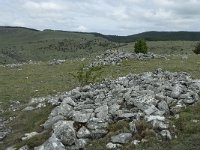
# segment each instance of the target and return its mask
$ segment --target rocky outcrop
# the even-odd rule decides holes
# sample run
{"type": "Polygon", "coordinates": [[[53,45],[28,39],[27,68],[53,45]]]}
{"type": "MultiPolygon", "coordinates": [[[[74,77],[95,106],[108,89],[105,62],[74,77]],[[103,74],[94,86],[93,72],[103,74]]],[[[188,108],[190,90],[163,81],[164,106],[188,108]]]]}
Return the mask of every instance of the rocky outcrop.
{"type": "Polygon", "coordinates": [[[123,60],[129,59],[142,60],[147,60],[151,59],[160,58],[166,59],[166,57],[165,56],[157,55],[159,54],[149,53],[145,54],[141,53],[128,52],[124,52],[115,50],[116,51],[112,50],[107,50],[106,52],[98,56],[96,56],[96,58],[94,62],[87,66],[90,68],[90,67],[94,67],[108,65],[114,65],[118,64],[123,60]]]}

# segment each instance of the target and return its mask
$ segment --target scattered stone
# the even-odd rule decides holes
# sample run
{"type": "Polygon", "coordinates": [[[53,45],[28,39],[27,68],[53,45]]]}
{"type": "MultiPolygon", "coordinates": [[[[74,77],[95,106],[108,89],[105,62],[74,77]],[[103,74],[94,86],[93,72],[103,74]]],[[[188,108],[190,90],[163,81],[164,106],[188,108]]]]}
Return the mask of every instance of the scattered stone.
{"type": "Polygon", "coordinates": [[[20,138],[22,139],[22,141],[31,139],[33,137],[39,134],[40,133],[34,132],[30,132],[32,133],[26,133],[25,132],[24,137],[20,138]]]}
{"type": "Polygon", "coordinates": [[[27,107],[22,110],[25,111],[31,111],[35,109],[35,108],[31,106],[27,106],[27,107]]]}
{"type": "Polygon", "coordinates": [[[73,127],[73,122],[71,121],[60,121],[56,123],[53,128],[54,132],[54,134],[56,137],[57,138],[65,145],[69,145],[69,146],[75,143],[76,139],[76,136],[75,131],[73,127]]]}
{"type": "Polygon", "coordinates": [[[7,133],[8,132],[0,132],[0,141],[1,141],[6,137],[7,133]]]}
{"type": "Polygon", "coordinates": [[[111,141],[114,143],[118,143],[123,144],[127,143],[131,140],[132,136],[132,134],[130,133],[121,133],[117,135],[111,137],[111,141]]]}
{"type": "Polygon", "coordinates": [[[136,133],[137,131],[137,130],[136,126],[135,121],[133,121],[129,123],[129,127],[132,132],[132,133],[136,133]]]}
{"type": "Polygon", "coordinates": [[[52,117],[50,116],[49,118],[43,125],[45,129],[49,129],[53,127],[52,126],[56,123],[61,120],[64,120],[64,116],[60,115],[59,115],[52,117]]]}
{"type": "Polygon", "coordinates": [[[66,150],[64,145],[62,144],[58,138],[56,138],[55,134],[51,134],[53,135],[44,143],[40,146],[34,148],[34,150],[66,150]]]}
{"type": "Polygon", "coordinates": [[[86,123],[90,118],[92,113],[83,113],[79,111],[74,111],[72,115],[73,119],[75,122],[86,123]]]}
{"type": "Polygon", "coordinates": [[[172,138],[171,133],[167,130],[162,130],[160,133],[163,138],[163,139],[167,140],[171,140],[172,138]]]}
{"type": "Polygon", "coordinates": [[[80,128],[77,133],[77,137],[80,138],[89,138],[91,133],[87,128],[83,126],[83,127],[80,128]]]}
{"type": "Polygon", "coordinates": [[[116,51],[112,50],[108,50],[103,54],[101,55],[96,57],[95,61],[89,65],[88,66],[88,67],[92,67],[108,65],[114,65],[119,64],[122,60],[131,59],[140,60],[142,61],[152,59],[159,58],[166,59],[166,57],[165,56],[157,55],[159,54],[147,53],[148,54],[129,52],[122,52],[115,50],[116,51]]]}
{"type": "Polygon", "coordinates": [[[138,140],[133,140],[131,143],[134,145],[139,145],[140,141],[138,140]]]}
{"type": "Polygon", "coordinates": [[[7,150],[16,150],[16,148],[12,146],[7,148],[5,149],[7,150]]]}
{"type": "Polygon", "coordinates": [[[87,141],[86,139],[77,139],[75,142],[76,147],[79,149],[84,149],[85,145],[86,147],[87,141]]]}
{"type": "Polygon", "coordinates": [[[106,145],[106,148],[111,149],[115,149],[120,147],[123,146],[119,144],[115,144],[110,142],[106,145]]]}
{"type": "Polygon", "coordinates": [[[95,111],[97,118],[100,118],[106,120],[108,119],[108,106],[106,105],[102,105],[104,106],[101,106],[95,109],[95,111]]]}
{"type": "Polygon", "coordinates": [[[165,112],[165,114],[169,114],[170,113],[168,105],[166,101],[162,100],[162,101],[158,103],[158,107],[160,110],[165,112]]]}
{"type": "Polygon", "coordinates": [[[30,150],[28,146],[26,145],[22,147],[17,150],[30,150]]]}

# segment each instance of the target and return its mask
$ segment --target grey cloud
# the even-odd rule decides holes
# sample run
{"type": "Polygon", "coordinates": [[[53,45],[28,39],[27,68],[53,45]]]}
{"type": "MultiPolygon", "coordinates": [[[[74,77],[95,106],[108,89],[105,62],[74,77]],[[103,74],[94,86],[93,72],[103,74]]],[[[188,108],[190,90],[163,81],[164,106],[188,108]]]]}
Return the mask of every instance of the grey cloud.
{"type": "Polygon", "coordinates": [[[96,1],[92,0],[9,0],[5,1],[0,1],[0,25],[20,25],[40,29],[50,28],[54,29],[83,31],[94,32],[100,32],[106,34],[117,34],[124,35],[153,30],[199,30],[200,26],[198,26],[200,21],[200,1],[196,0],[133,0],[100,0],[96,1]]]}

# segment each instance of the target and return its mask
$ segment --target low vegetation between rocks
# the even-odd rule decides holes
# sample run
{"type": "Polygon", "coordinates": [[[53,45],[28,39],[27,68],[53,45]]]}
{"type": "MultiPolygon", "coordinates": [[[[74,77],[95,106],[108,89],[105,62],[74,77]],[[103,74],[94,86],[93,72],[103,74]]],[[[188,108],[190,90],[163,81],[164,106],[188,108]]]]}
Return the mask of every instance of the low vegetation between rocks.
{"type": "MultiPolygon", "coordinates": [[[[136,145],[148,141],[152,137],[159,141],[168,141],[177,138],[176,126],[170,122],[170,118],[179,118],[179,113],[182,108],[199,103],[200,91],[200,81],[192,79],[189,74],[183,72],[181,73],[165,71],[159,69],[154,72],[148,72],[141,74],[132,74],[113,80],[105,80],[100,83],[87,85],[82,87],[78,87],[54,99],[52,104],[57,105],[51,112],[47,120],[43,125],[44,129],[53,131],[49,139],[41,145],[34,148],[36,150],[41,150],[46,149],[51,150],[60,149],[58,150],[73,149],[83,149],[86,147],[89,149],[91,141],[105,137],[108,137],[107,143],[102,143],[108,149],[122,148],[127,146],[127,144],[136,145]],[[122,127],[116,128],[113,124],[117,124],[122,127]],[[119,122],[123,122],[121,126],[119,122]]],[[[29,138],[29,133],[25,135],[29,138]]]]}

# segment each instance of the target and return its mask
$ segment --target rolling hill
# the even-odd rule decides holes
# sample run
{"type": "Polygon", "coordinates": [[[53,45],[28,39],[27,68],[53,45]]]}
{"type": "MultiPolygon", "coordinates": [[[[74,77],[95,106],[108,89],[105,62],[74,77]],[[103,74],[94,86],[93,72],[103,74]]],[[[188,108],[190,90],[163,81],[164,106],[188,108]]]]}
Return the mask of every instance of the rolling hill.
{"type": "Polygon", "coordinates": [[[132,42],[136,40],[141,38],[146,40],[149,41],[199,41],[200,39],[200,32],[188,32],[184,31],[174,32],[165,32],[159,31],[161,32],[155,31],[148,31],[150,32],[145,32],[133,35],[125,36],[121,36],[107,35],[97,34],[97,36],[100,36],[105,38],[109,40],[110,41],[124,43],[122,42],[127,43],[132,42]]]}
{"type": "Polygon", "coordinates": [[[138,34],[126,36],[105,35],[98,33],[92,33],[74,32],[54,30],[43,30],[43,31],[22,27],[18,27],[0,26],[0,64],[24,62],[31,60],[38,61],[46,61],[54,59],[69,59],[73,58],[90,56],[112,48],[116,48],[127,45],[132,42],[140,38],[142,38],[148,41],[196,41],[200,40],[200,32],[154,32],[156,31],[149,32],[145,32],[138,34]]]}

